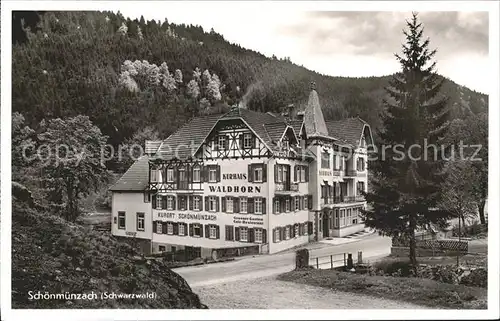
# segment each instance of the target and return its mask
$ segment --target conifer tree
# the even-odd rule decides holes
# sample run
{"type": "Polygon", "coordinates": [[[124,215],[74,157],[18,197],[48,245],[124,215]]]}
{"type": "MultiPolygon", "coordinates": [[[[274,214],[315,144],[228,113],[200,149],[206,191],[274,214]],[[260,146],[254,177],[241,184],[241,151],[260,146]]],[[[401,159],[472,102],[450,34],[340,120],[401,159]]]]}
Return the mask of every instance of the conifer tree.
{"type": "Polygon", "coordinates": [[[415,230],[428,228],[430,224],[445,226],[450,213],[438,207],[440,196],[440,185],[443,179],[443,155],[441,145],[443,136],[447,130],[448,120],[447,98],[439,93],[444,80],[435,73],[436,62],[431,62],[437,50],[429,50],[429,39],[423,39],[423,28],[418,19],[417,13],[413,13],[411,20],[406,22],[407,30],[403,30],[406,40],[402,47],[403,55],[394,54],[401,66],[401,71],[394,75],[386,88],[389,98],[384,101],[386,112],[383,116],[383,128],[379,134],[380,141],[375,151],[375,160],[371,161],[372,178],[371,180],[372,190],[365,195],[368,205],[368,210],[364,211],[366,225],[378,230],[380,234],[403,240],[409,245],[409,259],[416,273],[416,245],[415,230]]]}

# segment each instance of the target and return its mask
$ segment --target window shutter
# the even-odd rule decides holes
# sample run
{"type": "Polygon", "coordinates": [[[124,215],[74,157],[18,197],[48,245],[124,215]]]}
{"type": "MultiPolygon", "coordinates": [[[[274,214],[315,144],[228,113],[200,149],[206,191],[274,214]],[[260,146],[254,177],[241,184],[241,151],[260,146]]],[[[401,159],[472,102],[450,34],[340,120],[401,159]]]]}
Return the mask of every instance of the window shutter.
{"type": "Polygon", "coordinates": [[[264,228],[262,231],[262,243],[266,244],[267,242],[267,232],[264,228]]]}
{"type": "Polygon", "coordinates": [[[166,196],[162,196],[161,198],[162,206],[161,204],[162,208],[162,209],[166,209],[167,207],[167,198],[166,196]]]}
{"type": "Polygon", "coordinates": [[[229,149],[229,139],[230,139],[227,135],[226,138],[224,141],[224,149],[227,149],[225,150],[229,149]]]}
{"type": "Polygon", "coordinates": [[[173,210],[176,210],[177,209],[176,204],[176,198],[177,197],[173,196],[173,210]]]}
{"type": "Polygon", "coordinates": [[[276,197],[273,197],[272,202],[272,208],[273,214],[276,214],[276,210],[277,210],[275,205],[276,201],[276,197]]]}
{"type": "Polygon", "coordinates": [[[240,198],[236,197],[233,197],[233,212],[235,213],[239,213],[240,198]]]}
{"type": "Polygon", "coordinates": [[[192,210],[193,210],[194,197],[193,196],[189,196],[188,198],[189,202],[189,209],[192,210]]]}
{"type": "Polygon", "coordinates": [[[193,236],[194,235],[194,231],[193,224],[189,224],[189,236],[193,236]]]}
{"type": "Polygon", "coordinates": [[[239,149],[244,149],[244,135],[243,133],[239,135],[239,149]]]}
{"type": "Polygon", "coordinates": [[[220,202],[219,197],[216,197],[216,212],[220,212],[220,202]]]}
{"type": "Polygon", "coordinates": [[[247,201],[247,213],[254,213],[254,199],[252,198],[248,198],[247,201]]]}
{"type": "Polygon", "coordinates": [[[278,166],[276,163],[274,166],[274,180],[276,184],[278,181],[278,166]]]}
{"type": "Polygon", "coordinates": [[[305,182],[309,182],[309,166],[305,166],[305,182]]]}
{"type": "Polygon", "coordinates": [[[202,166],[200,169],[200,178],[201,182],[208,182],[208,167],[206,166],[202,166]]]}
{"type": "Polygon", "coordinates": [[[286,165],[288,168],[286,180],[288,183],[289,184],[290,184],[291,178],[291,167],[290,165],[286,165]]]}
{"type": "Polygon", "coordinates": [[[262,199],[262,214],[266,214],[266,199],[264,196],[262,199]]]}
{"type": "Polygon", "coordinates": [[[226,225],[225,228],[225,240],[228,241],[230,240],[230,236],[229,231],[230,229],[228,225],[226,225]]]}
{"type": "Polygon", "coordinates": [[[207,225],[209,224],[205,225],[205,238],[209,238],[209,225],[207,225]]]}
{"type": "Polygon", "coordinates": [[[308,196],[308,209],[311,210],[313,206],[312,205],[312,195],[308,195],[307,198],[308,196]]]}
{"type": "Polygon", "coordinates": [[[311,235],[313,234],[313,226],[312,222],[307,222],[308,224],[308,234],[311,235]]]}
{"type": "Polygon", "coordinates": [[[205,236],[203,234],[203,225],[201,224],[195,224],[200,227],[200,237],[201,237],[205,236]]]}
{"type": "Polygon", "coordinates": [[[263,170],[262,171],[263,175],[262,180],[263,182],[267,182],[267,164],[263,164],[262,166],[263,170]]]}
{"type": "Polygon", "coordinates": [[[222,197],[222,212],[226,212],[226,197],[222,197]]]}
{"type": "Polygon", "coordinates": [[[204,199],[205,197],[205,211],[209,211],[209,196],[205,196],[204,199]]]}
{"type": "Polygon", "coordinates": [[[157,208],[157,199],[156,195],[153,195],[152,198],[152,208],[155,209],[157,208]]]}
{"type": "Polygon", "coordinates": [[[179,234],[178,231],[178,224],[180,223],[174,223],[173,226],[173,233],[174,235],[178,235],[179,234]]]}
{"type": "Polygon", "coordinates": [[[220,239],[220,231],[219,226],[216,226],[216,238],[219,239],[220,239]]]}
{"type": "Polygon", "coordinates": [[[199,199],[199,203],[200,211],[203,211],[204,210],[203,201],[203,197],[201,196],[197,196],[199,199]]]}
{"type": "Polygon", "coordinates": [[[252,148],[256,148],[256,143],[257,139],[254,135],[252,138],[252,148]]]}
{"type": "Polygon", "coordinates": [[[235,229],[235,241],[239,241],[240,239],[240,229],[241,228],[237,227],[235,229]]]}
{"type": "Polygon", "coordinates": [[[173,182],[177,182],[178,174],[178,170],[177,168],[173,168],[173,182]]]}
{"type": "Polygon", "coordinates": [[[276,229],[275,227],[272,231],[273,244],[274,243],[276,243],[276,232],[275,234],[276,229]]]}
{"type": "Polygon", "coordinates": [[[252,228],[248,228],[248,241],[249,243],[253,243],[255,240],[254,229],[252,228]]]}
{"type": "Polygon", "coordinates": [[[163,222],[162,227],[162,232],[163,234],[167,234],[167,227],[168,223],[171,223],[169,222],[163,222]]]}
{"type": "Polygon", "coordinates": [[[249,164],[248,167],[248,180],[249,182],[253,182],[253,175],[252,168],[252,164],[249,164]]]}
{"type": "Polygon", "coordinates": [[[299,167],[296,165],[294,167],[294,180],[296,183],[297,179],[297,172],[299,167]]]}
{"type": "Polygon", "coordinates": [[[217,181],[218,182],[222,181],[221,180],[221,169],[220,165],[217,165],[216,171],[217,181]]]}
{"type": "Polygon", "coordinates": [[[285,240],[285,237],[286,227],[282,227],[278,228],[280,229],[280,240],[285,240]]]}
{"type": "Polygon", "coordinates": [[[157,221],[154,221],[153,224],[153,233],[157,233],[157,221]]]}

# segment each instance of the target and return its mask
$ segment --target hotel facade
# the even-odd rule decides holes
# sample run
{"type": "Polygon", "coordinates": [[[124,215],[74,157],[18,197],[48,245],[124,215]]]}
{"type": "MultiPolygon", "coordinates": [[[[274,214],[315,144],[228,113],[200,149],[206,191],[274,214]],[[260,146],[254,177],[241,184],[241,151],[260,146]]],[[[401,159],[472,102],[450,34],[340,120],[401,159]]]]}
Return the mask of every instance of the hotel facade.
{"type": "Polygon", "coordinates": [[[182,250],[194,257],[217,257],[261,253],[274,253],[330,237],[341,237],[364,230],[359,211],[366,206],[362,193],[368,188],[367,153],[366,146],[372,143],[371,127],[358,117],[325,123],[321,109],[317,92],[312,88],[306,109],[298,113],[291,110],[285,114],[262,113],[235,106],[227,113],[193,118],[164,141],[146,141],[146,154],[136,161],[111,189],[112,195],[112,234],[139,240],[145,252],[173,252],[182,250]]]}

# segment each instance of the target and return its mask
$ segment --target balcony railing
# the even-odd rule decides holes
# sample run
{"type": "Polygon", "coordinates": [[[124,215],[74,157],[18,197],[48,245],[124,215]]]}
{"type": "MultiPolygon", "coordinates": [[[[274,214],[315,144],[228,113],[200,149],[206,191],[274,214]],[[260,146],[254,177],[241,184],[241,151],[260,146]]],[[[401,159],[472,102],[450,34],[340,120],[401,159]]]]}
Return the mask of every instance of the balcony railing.
{"type": "Polygon", "coordinates": [[[322,197],[320,200],[321,206],[327,205],[340,204],[346,203],[361,202],[365,201],[365,200],[363,196],[335,196],[333,197],[327,197],[329,198],[322,197]]]}
{"type": "Polygon", "coordinates": [[[356,177],[357,175],[357,171],[355,170],[348,170],[344,171],[344,176],[349,177],[356,177]]]}
{"type": "Polygon", "coordinates": [[[298,191],[298,184],[296,183],[276,183],[275,187],[275,191],[278,192],[294,192],[298,191]]]}

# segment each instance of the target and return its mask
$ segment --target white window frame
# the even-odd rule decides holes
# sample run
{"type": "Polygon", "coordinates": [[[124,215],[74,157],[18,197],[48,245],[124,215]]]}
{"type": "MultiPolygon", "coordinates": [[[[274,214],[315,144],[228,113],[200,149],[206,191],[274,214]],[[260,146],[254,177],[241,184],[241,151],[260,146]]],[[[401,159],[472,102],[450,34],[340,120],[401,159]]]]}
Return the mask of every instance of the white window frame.
{"type": "Polygon", "coordinates": [[[217,200],[215,196],[209,196],[209,201],[208,203],[209,207],[208,211],[213,212],[215,212],[217,207],[217,200]]]}
{"type": "Polygon", "coordinates": [[[168,222],[167,225],[167,234],[169,235],[173,235],[173,223],[168,222]]]}
{"type": "Polygon", "coordinates": [[[169,210],[173,210],[173,196],[167,196],[167,208],[165,209],[169,210]]]}
{"type": "Polygon", "coordinates": [[[172,168],[168,168],[167,171],[167,182],[174,182],[174,169],[172,168]]]}
{"type": "Polygon", "coordinates": [[[274,212],[276,213],[280,213],[280,203],[279,199],[275,199],[273,206],[274,206],[274,212]]]}
{"type": "Polygon", "coordinates": [[[178,223],[178,232],[179,236],[184,236],[185,234],[185,225],[182,223],[178,223]]]}
{"type": "Polygon", "coordinates": [[[263,182],[263,170],[262,166],[258,165],[259,166],[253,166],[253,181],[256,182],[263,182]]]}
{"type": "Polygon", "coordinates": [[[257,229],[254,229],[255,243],[262,243],[263,241],[263,229],[259,228],[255,228],[257,229]]]}
{"type": "Polygon", "coordinates": [[[157,234],[161,234],[163,233],[162,226],[163,223],[161,222],[157,222],[156,231],[157,234]]]}
{"type": "Polygon", "coordinates": [[[193,196],[193,210],[197,211],[201,211],[200,210],[201,197],[199,196],[193,196]]]}
{"type": "Polygon", "coordinates": [[[233,213],[234,211],[234,198],[232,197],[226,197],[226,212],[229,213],[233,213]]]}
{"type": "Polygon", "coordinates": [[[212,182],[217,182],[217,169],[215,167],[211,166],[210,168],[209,166],[209,182],[214,183],[212,182]]]}
{"type": "Polygon", "coordinates": [[[211,239],[215,239],[217,238],[217,234],[216,227],[217,226],[211,225],[209,227],[209,238],[211,239]]]}
{"type": "Polygon", "coordinates": [[[285,203],[285,212],[290,212],[291,207],[290,200],[289,198],[286,198],[285,203]]]}
{"type": "Polygon", "coordinates": [[[225,149],[225,143],[227,138],[226,135],[219,135],[218,137],[218,141],[217,141],[219,149],[220,150],[225,149]],[[222,141],[222,145],[221,143],[222,141]]]}
{"type": "Polygon", "coordinates": [[[248,202],[247,197],[240,197],[240,204],[239,212],[244,214],[247,213],[248,209],[248,202]]]}
{"type": "Polygon", "coordinates": [[[243,137],[243,148],[245,149],[249,149],[253,148],[252,139],[252,134],[249,133],[245,133],[243,137]]]}
{"type": "Polygon", "coordinates": [[[145,231],[145,213],[141,212],[137,212],[136,215],[136,222],[137,226],[136,227],[137,231],[145,231]],[[140,226],[141,224],[140,224],[142,221],[142,229],[140,226]],[[140,214],[142,214],[142,218],[141,219],[140,214]]]}
{"type": "Polygon", "coordinates": [[[263,201],[261,197],[256,197],[258,198],[254,198],[254,213],[257,214],[262,214],[263,212],[263,201]],[[259,204],[259,206],[256,205],[259,204]]]}
{"type": "Polygon", "coordinates": [[[201,168],[199,166],[195,166],[193,169],[193,182],[201,182],[201,168]]]}
{"type": "Polygon", "coordinates": [[[290,228],[291,227],[287,226],[285,228],[285,240],[291,239],[290,238],[290,228]]]}
{"type": "Polygon", "coordinates": [[[163,209],[162,206],[163,205],[162,202],[162,195],[156,195],[156,209],[163,209]]]}
{"type": "Polygon", "coordinates": [[[295,230],[295,238],[299,237],[299,224],[296,224],[294,228],[295,230]]]}
{"type": "Polygon", "coordinates": [[[159,182],[159,178],[158,171],[157,169],[151,169],[151,182],[159,182]]]}
{"type": "Polygon", "coordinates": [[[280,229],[276,229],[274,233],[275,233],[275,239],[276,243],[281,241],[280,236],[280,229]]]}
{"type": "Polygon", "coordinates": [[[200,224],[194,224],[193,227],[193,237],[201,237],[202,233],[201,235],[202,231],[202,225],[200,224]],[[198,234],[200,235],[196,235],[195,231],[198,227],[200,233],[198,234]]]}
{"type": "Polygon", "coordinates": [[[177,210],[188,210],[189,207],[188,202],[188,197],[183,195],[177,197],[177,210]],[[184,208],[182,205],[184,199],[184,208]]]}
{"type": "Polygon", "coordinates": [[[306,168],[305,166],[301,166],[300,169],[300,182],[305,182],[307,181],[306,176],[306,168]]]}
{"type": "Polygon", "coordinates": [[[241,227],[240,230],[240,241],[248,242],[248,228],[246,227],[241,227]],[[243,239],[243,235],[245,236],[243,239]],[[243,233],[244,232],[246,233],[243,233]]]}
{"type": "Polygon", "coordinates": [[[118,212],[118,229],[126,229],[126,213],[125,211],[122,211],[118,212]],[[123,218],[123,226],[120,225],[120,217],[122,216],[123,218]],[[122,215],[120,214],[124,214],[122,215]]]}

